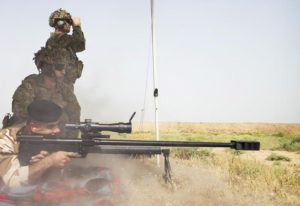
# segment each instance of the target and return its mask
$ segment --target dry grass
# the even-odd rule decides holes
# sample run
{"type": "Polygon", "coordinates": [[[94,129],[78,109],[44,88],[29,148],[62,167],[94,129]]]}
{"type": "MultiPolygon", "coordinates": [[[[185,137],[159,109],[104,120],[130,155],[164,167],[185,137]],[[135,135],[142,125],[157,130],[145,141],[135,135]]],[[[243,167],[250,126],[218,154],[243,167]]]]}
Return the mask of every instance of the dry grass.
{"type": "MultiPolygon", "coordinates": [[[[173,131],[180,132],[178,131],[196,132],[200,132],[198,131],[205,132],[231,132],[229,133],[236,132],[255,132],[271,134],[284,134],[291,135],[300,134],[300,124],[295,124],[273,123],[204,123],[174,122],[160,122],[159,126],[161,131],[169,132],[173,131]]],[[[138,123],[133,123],[133,131],[138,132],[143,132],[154,131],[154,123],[148,122],[142,124],[138,123]]]]}
{"type": "Polygon", "coordinates": [[[255,158],[257,156],[251,156],[252,152],[237,152],[227,149],[196,149],[190,152],[172,150],[171,159],[173,185],[165,184],[162,177],[163,171],[162,166],[158,168],[155,163],[156,158],[131,158],[125,157],[120,160],[115,160],[116,156],[100,155],[101,159],[97,159],[97,156],[92,154],[86,159],[80,160],[87,164],[87,159],[92,164],[99,164],[113,168],[117,173],[121,175],[124,182],[125,198],[121,205],[166,206],[179,206],[183,205],[187,206],[208,205],[216,206],[219,205],[238,205],[242,206],[261,205],[283,205],[292,206],[297,205],[300,201],[300,169],[299,164],[287,162],[268,164],[255,158]]]}
{"type": "MultiPolygon", "coordinates": [[[[191,196],[196,195],[201,196],[200,200],[206,200],[206,205],[251,205],[255,204],[260,205],[299,205],[300,199],[300,166],[299,162],[300,156],[299,144],[300,124],[237,124],[233,123],[227,124],[211,123],[161,123],[161,140],[180,140],[203,141],[227,141],[233,139],[251,139],[260,141],[263,151],[255,152],[242,152],[225,149],[218,150],[212,149],[191,148],[185,149],[172,149],[171,154],[175,161],[182,160],[187,164],[176,165],[174,172],[176,187],[184,194],[188,196],[186,200],[181,195],[179,199],[180,204],[189,205],[201,205],[191,196]],[[196,174],[192,174],[193,178],[188,181],[183,178],[188,178],[195,165],[200,165],[209,170],[211,175],[219,181],[215,184],[207,180],[208,177],[199,176],[196,174]],[[275,152],[278,155],[270,161],[266,160],[267,156],[275,152]],[[211,192],[206,193],[201,183],[197,183],[198,178],[200,182],[205,180],[206,189],[211,192]],[[185,190],[194,191],[189,197],[185,190]],[[180,171],[176,171],[176,167],[185,167],[180,171]],[[282,161],[289,158],[290,162],[282,161]],[[182,182],[189,181],[189,183],[183,184],[182,182]],[[176,176],[177,172],[181,174],[176,176]],[[213,193],[214,197],[209,195],[213,193]]],[[[131,134],[129,138],[138,139],[153,139],[154,135],[152,128],[152,124],[144,124],[143,128],[144,132],[136,132],[131,134]]],[[[172,200],[172,196],[168,195],[170,202],[154,199],[152,205],[159,200],[163,203],[158,205],[177,205],[172,200]]],[[[139,127],[135,127],[135,131],[138,131],[139,127]]]]}
{"type": "MultiPolygon", "coordinates": [[[[139,159],[132,161],[130,165],[122,167],[120,171],[123,177],[127,192],[129,203],[123,205],[137,205],[150,206],[154,205],[163,206],[180,206],[211,205],[215,206],[220,205],[239,205],[243,206],[260,205],[283,205],[292,206],[296,205],[300,202],[299,177],[299,167],[292,167],[286,168],[282,166],[268,166],[254,160],[244,160],[230,153],[225,154],[212,157],[193,158],[189,160],[183,160],[176,158],[171,158],[172,173],[173,185],[165,184],[161,176],[162,168],[155,167],[155,158],[151,159],[139,159]]],[[[122,165],[126,162],[122,160],[122,165]]]]}
{"type": "Polygon", "coordinates": [[[297,202],[300,202],[300,169],[299,165],[294,164],[284,165],[280,164],[266,165],[261,162],[254,159],[250,159],[246,160],[239,157],[230,153],[226,153],[216,157],[210,162],[214,165],[222,168],[228,174],[229,184],[234,188],[238,190],[242,188],[248,190],[249,193],[253,193],[257,194],[261,193],[269,195],[271,199],[284,205],[296,205],[297,202]]]}

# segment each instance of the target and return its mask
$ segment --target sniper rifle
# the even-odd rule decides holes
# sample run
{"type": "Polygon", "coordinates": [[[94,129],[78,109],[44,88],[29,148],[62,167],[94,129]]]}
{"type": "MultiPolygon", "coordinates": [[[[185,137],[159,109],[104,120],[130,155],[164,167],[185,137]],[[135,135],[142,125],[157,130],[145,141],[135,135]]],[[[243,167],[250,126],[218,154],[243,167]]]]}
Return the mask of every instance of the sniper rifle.
{"type": "Polygon", "coordinates": [[[82,157],[86,157],[88,153],[117,154],[142,155],[146,155],[163,154],[164,158],[165,173],[164,176],[166,181],[171,179],[169,157],[170,150],[162,147],[226,147],[237,150],[259,150],[260,146],[260,142],[256,141],[240,140],[232,140],[229,142],[208,142],[186,141],[162,141],[140,140],[109,139],[111,136],[101,134],[102,131],[108,131],[122,133],[131,133],[132,129],[132,125],[131,121],[135,114],[134,112],[129,121],[130,122],[124,123],[102,124],[93,122],[89,119],[86,120],[78,124],[67,124],[64,126],[68,129],[79,129],[81,132],[81,138],[68,138],[48,136],[38,135],[31,135],[17,134],[17,139],[20,143],[18,159],[19,158],[21,165],[28,165],[31,157],[38,154],[43,150],[50,152],[50,153],[58,151],[65,151],[78,153],[82,157]]]}

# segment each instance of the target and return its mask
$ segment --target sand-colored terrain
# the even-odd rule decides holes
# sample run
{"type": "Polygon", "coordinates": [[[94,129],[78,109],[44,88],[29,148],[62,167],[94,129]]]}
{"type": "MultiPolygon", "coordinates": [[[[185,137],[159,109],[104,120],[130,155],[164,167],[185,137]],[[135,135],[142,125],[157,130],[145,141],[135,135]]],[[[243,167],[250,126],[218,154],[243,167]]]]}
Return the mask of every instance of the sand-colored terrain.
{"type": "MultiPolygon", "coordinates": [[[[239,182],[231,183],[228,172],[220,168],[213,166],[206,165],[202,160],[197,159],[191,160],[182,160],[175,158],[171,158],[172,176],[173,184],[165,183],[162,177],[164,172],[163,165],[156,167],[156,158],[131,158],[106,155],[99,157],[92,155],[88,158],[90,163],[97,164],[101,163],[113,169],[120,174],[124,187],[124,196],[121,205],[126,206],[154,206],[193,206],[208,205],[212,206],[225,205],[239,205],[243,206],[262,205],[294,205],[298,198],[289,194],[289,200],[282,200],[286,198],[279,197],[272,191],[262,191],[254,189],[246,184],[244,184],[242,178],[239,182]]],[[[258,153],[253,156],[251,155],[244,158],[254,159],[258,153]]],[[[221,150],[218,152],[226,152],[221,150]]],[[[262,151],[263,155],[266,152],[262,151]]]]}
{"type": "MultiPolygon", "coordinates": [[[[295,191],[289,190],[285,182],[272,181],[273,176],[263,173],[261,178],[255,179],[245,179],[236,176],[223,168],[228,163],[224,163],[223,167],[215,163],[208,163],[201,159],[197,159],[183,160],[175,158],[171,158],[172,175],[173,184],[166,184],[161,176],[164,174],[163,165],[156,167],[155,158],[133,158],[128,156],[108,155],[96,155],[90,154],[87,159],[80,159],[80,165],[90,164],[106,166],[117,172],[121,177],[124,187],[124,195],[120,205],[125,206],[194,206],[208,205],[210,206],[229,205],[251,206],[254,205],[285,205],[289,206],[298,205],[300,199],[295,191]],[[283,185],[285,189],[280,188],[283,185]]],[[[230,133],[237,132],[260,132],[270,134],[274,134],[281,133],[291,135],[300,135],[300,124],[274,124],[240,123],[160,123],[160,130],[168,132],[189,132],[193,131],[202,132],[230,133]]],[[[285,168],[295,168],[289,171],[297,172],[296,168],[300,168],[300,156],[299,152],[262,150],[258,151],[246,151],[235,157],[241,160],[247,162],[251,161],[261,163],[269,168],[273,167],[274,162],[265,160],[273,152],[290,158],[291,162],[279,162],[285,168]]],[[[219,158],[223,158],[231,161],[232,156],[228,158],[228,150],[221,148],[216,148],[211,151],[216,154],[219,158]]],[[[141,131],[154,131],[154,123],[145,123],[141,131]]],[[[141,130],[141,125],[133,123],[135,133],[141,130]]],[[[249,172],[254,172],[262,167],[256,166],[252,168],[248,168],[249,172]]],[[[240,166],[238,161],[235,169],[238,170],[240,166]]],[[[298,186],[293,185],[293,189],[299,187],[299,179],[298,186]]]]}
{"type": "MultiPolygon", "coordinates": [[[[261,132],[271,134],[281,133],[293,135],[296,134],[300,134],[300,123],[298,124],[271,123],[208,123],[178,122],[160,122],[159,127],[161,131],[191,131],[214,132],[261,132]]],[[[155,126],[154,123],[148,122],[141,124],[137,122],[133,124],[133,131],[154,131],[155,126]]]]}

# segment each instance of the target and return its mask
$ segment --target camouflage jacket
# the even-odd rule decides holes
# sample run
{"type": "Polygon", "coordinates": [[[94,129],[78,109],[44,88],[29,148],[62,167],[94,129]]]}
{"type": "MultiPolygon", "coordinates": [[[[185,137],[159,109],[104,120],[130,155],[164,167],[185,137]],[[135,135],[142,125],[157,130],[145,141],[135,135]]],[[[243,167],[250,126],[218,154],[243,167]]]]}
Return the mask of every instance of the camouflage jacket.
{"type": "MultiPolygon", "coordinates": [[[[61,123],[63,125],[66,123],[76,123],[80,122],[80,111],[81,109],[79,104],[75,95],[65,83],[58,83],[56,87],[52,89],[49,89],[44,86],[43,80],[43,76],[40,74],[32,74],[27,77],[23,80],[21,85],[15,91],[13,96],[12,107],[12,111],[15,119],[19,122],[25,121],[28,115],[27,110],[28,105],[34,100],[38,100],[43,99],[52,101],[58,105],[63,109],[63,113],[61,123]]],[[[60,128],[63,129],[63,126],[60,128]]]]}
{"type": "Polygon", "coordinates": [[[3,183],[8,186],[14,186],[14,187],[23,185],[28,183],[28,177],[29,171],[28,166],[21,166],[19,161],[17,158],[18,151],[19,149],[19,145],[17,141],[16,140],[16,135],[19,130],[23,125],[14,125],[16,126],[0,130],[0,178],[3,183]]]}
{"type": "Polygon", "coordinates": [[[82,61],[79,60],[76,54],[76,52],[80,52],[85,50],[85,38],[80,26],[74,26],[72,35],[71,35],[64,33],[51,33],[51,35],[49,39],[48,39],[46,43],[46,47],[51,47],[66,48],[70,53],[71,59],[73,59],[73,61],[67,66],[66,71],[65,82],[73,88],[73,84],[75,83],[76,79],[81,77],[82,69],[83,69],[83,65],[82,61]]]}

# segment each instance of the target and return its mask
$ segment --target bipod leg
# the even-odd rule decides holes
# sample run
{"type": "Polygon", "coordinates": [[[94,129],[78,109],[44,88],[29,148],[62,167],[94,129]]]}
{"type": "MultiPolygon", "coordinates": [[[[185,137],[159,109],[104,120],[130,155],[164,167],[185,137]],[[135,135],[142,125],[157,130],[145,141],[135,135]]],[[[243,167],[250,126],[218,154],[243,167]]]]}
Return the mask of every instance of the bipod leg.
{"type": "Polygon", "coordinates": [[[168,182],[172,184],[171,173],[171,168],[170,164],[169,157],[170,152],[169,149],[163,149],[162,151],[164,158],[164,169],[165,173],[164,173],[163,177],[165,181],[165,183],[169,183],[168,182]]]}

